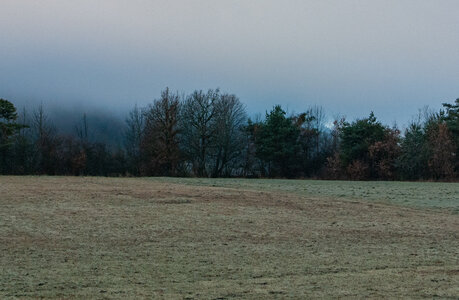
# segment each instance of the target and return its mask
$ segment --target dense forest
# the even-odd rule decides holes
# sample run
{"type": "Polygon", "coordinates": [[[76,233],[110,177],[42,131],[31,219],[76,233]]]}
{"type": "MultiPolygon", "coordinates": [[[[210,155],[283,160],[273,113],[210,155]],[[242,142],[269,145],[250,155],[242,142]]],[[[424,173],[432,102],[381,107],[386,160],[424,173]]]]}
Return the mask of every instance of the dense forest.
{"type": "Polygon", "coordinates": [[[0,99],[0,174],[120,176],[177,176],[222,177],[311,178],[365,180],[457,180],[459,173],[459,98],[452,104],[445,103],[441,111],[422,114],[402,132],[397,128],[385,125],[378,121],[374,114],[350,122],[343,118],[335,120],[332,129],[327,124],[323,108],[314,106],[301,113],[288,115],[279,104],[263,117],[252,121],[247,115],[245,108],[236,95],[221,93],[218,89],[205,91],[198,90],[186,96],[165,89],[159,98],[147,107],[134,107],[128,114],[122,134],[123,144],[115,147],[103,141],[92,138],[86,115],[74,127],[73,134],[59,132],[42,105],[30,113],[25,109],[20,113],[9,100],[0,99]]]}

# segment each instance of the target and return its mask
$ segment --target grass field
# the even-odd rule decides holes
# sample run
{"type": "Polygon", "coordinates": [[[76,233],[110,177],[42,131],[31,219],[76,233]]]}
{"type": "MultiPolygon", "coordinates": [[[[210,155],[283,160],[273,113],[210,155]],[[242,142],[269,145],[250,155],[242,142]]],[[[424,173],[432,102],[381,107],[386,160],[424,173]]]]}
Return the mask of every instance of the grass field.
{"type": "Polygon", "coordinates": [[[0,298],[108,298],[211,299],[253,298],[257,299],[296,298],[422,298],[459,298],[459,183],[413,183],[218,179],[119,178],[37,177],[0,177],[0,298]]]}

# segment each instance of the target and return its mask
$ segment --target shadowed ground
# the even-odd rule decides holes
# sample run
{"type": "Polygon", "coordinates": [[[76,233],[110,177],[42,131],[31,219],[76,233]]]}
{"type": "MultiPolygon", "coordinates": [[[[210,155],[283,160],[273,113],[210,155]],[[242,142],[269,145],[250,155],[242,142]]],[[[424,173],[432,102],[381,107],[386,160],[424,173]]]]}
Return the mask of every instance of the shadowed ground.
{"type": "Polygon", "coordinates": [[[38,298],[152,298],[272,298],[339,297],[362,298],[399,297],[430,297],[457,298],[459,294],[459,243],[458,184],[417,183],[419,187],[427,187],[417,196],[416,184],[253,180],[147,179],[84,178],[72,177],[0,177],[0,297],[38,298]],[[382,192],[381,184],[389,191],[382,192]]]}

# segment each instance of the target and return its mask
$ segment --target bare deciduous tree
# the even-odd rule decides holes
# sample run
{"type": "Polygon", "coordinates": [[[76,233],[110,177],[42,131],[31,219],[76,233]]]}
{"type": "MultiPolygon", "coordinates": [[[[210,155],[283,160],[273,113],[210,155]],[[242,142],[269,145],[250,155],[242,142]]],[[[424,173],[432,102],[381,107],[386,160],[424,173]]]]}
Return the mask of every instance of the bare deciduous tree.
{"type": "Polygon", "coordinates": [[[37,152],[36,153],[37,171],[42,174],[54,175],[56,167],[56,160],[55,160],[57,144],[56,128],[52,125],[48,117],[44,111],[43,105],[40,105],[37,109],[33,114],[32,125],[32,129],[34,133],[35,144],[37,152]]]}
{"type": "Polygon", "coordinates": [[[135,175],[139,175],[140,171],[140,166],[142,157],[141,150],[140,146],[142,141],[145,123],[143,111],[136,105],[130,112],[128,116],[126,122],[127,127],[125,133],[125,145],[128,167],[129,171],[135,175]]]}
{"type": "Polygon", "coordinates": [[[244,138],[242,131],[242,126],[245,125],[247,118],[244,106],[235,95],[223,94],[219,98],[214,104],[216,113],[215,122],[216,130],[218,133],[214,139],[215,143],[213,151],[213,168],[212,175],[213,177],[230,176],[233,168],[236,167],[237,160],[243,150],[244,138]]]}
{"type": "Polygon", "coordinates": [[[191,162],[194,174],[201,177],[208,176],[209,155],[210,151],[214,144],[218,129],[216,125],[216,110],[215,103],[220,97],[220,93],[218,89],[210,90],[206,93],[202,91],[195,91],[189,95],[183,105],[181,117],[181,125],[182,133],[181,138],[183,151],[187,159],[191,162]]]}
{"type": "Polygon", "coordinates": [[[161,98],[157,100],[149,107],[145,113],[145,131],[141,146],[146,156],[147,173],[155,175],[173,176],[177,174],[177,169],[180,159],[180,154],[178,138],[179,129],[178,126],[178,118],[180,107],[180,97],[178,93],[171,93],[167,87],[161,94],[161,98]]]}

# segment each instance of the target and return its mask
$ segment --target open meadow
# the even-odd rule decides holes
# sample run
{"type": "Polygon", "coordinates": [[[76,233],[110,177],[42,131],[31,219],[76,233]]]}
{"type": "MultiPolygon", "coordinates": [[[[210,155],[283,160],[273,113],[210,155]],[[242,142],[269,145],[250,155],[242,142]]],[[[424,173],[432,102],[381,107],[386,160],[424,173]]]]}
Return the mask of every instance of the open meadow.
{"type": "Polygon", "coordinates": [[[290,180],[144,178],[37,177],[0,177],[0,298],[120,298],[196,299],[347,298],[459,298],[459,183],[359,182],[290,180]]]}

